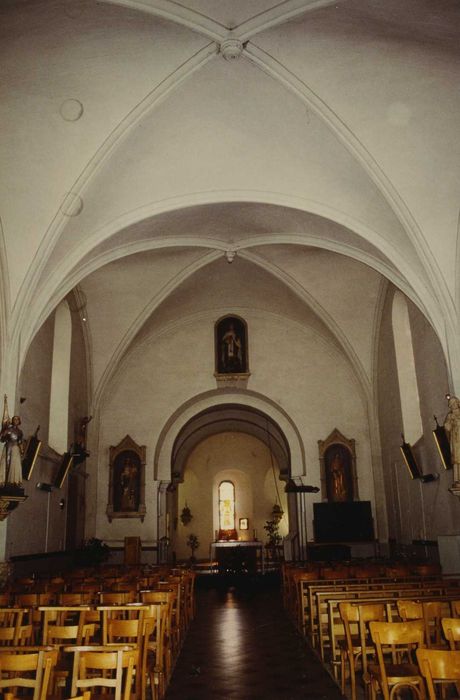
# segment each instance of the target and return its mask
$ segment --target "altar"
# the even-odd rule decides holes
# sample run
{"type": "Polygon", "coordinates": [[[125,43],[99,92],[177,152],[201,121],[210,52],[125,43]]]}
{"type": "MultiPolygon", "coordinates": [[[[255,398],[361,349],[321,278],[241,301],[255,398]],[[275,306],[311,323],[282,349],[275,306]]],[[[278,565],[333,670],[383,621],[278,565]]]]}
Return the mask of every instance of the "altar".
{"type": "Polygon", "coordinates": [[[216,541],[211,543],[210,548],[210,555],[211,561],[216,561],[218,565],[218,569],[219,573],[256,573],[260,570],[263,574],[265,570],[264,547],[260,541],[234,541],[216,541]]]}

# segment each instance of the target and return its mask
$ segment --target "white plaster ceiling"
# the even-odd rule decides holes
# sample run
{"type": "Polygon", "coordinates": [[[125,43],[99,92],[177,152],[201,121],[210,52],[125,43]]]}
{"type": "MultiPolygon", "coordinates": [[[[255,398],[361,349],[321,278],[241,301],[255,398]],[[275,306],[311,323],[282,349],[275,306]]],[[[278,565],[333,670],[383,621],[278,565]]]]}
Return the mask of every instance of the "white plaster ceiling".
{"type": "Polygon", "coordinates": [[[405,291],[426,314],[441,336],[456,331],[458,182],[460,178],[460,142],[458,135],[460,62],[459,49],[460,6],[456,0],[385,0],[289,0],[279,3],[262,0],[109,0],[95,3],[88,0],[5,0],[1,6],[0,36],[4,84],[1,108],[0,157],[5,165],[0,180],[2,298],[1,331],[12,339],[11,352],[24,356],[34,332],[70,287],[81,284],[88,299],[95,374],[103,377],[134,317],[147,323],[142,313],[162,289],[167,297],[199,272],[229,249],[236,249],[241,263],[263,270],[304,304],[306,319],[323,308],[329,333],[371,374],[371,342],[353,323],[351,310],[361,294],[361,311],[370,324],[377,310],[382,273],[405,291]],[[223,40],[243,41],[241,58],[227,62],[218,51],[223,40]],[[324,277],[328,267],[348,282],[345,296],[324,277]],[[320,247],[330,252],[310,257],[310,249],[320,247]]]}

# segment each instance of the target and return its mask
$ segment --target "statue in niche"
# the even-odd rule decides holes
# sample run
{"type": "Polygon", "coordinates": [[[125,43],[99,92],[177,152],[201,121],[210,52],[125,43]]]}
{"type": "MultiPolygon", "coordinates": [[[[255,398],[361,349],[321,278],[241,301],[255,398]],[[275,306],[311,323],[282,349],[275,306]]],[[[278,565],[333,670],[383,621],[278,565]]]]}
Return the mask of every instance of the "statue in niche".
{"type": "Polygon", "coordinates": [[[243,374],[248,372],[247,353],[247,339],[246,326],[243,320],[237,317],[232,317],[228,316],[220,320],[216,325],[216,368],[217,374],[243,374]]]}

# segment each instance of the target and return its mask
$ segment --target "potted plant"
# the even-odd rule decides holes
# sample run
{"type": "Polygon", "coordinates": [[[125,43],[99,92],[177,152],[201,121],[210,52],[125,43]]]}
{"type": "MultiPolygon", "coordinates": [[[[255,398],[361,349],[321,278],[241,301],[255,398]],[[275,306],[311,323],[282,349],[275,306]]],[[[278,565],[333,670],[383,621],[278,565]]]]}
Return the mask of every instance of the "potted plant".
{"type": "Polygon", "coordinates": [[[85,541],[82,547],[76,551],[76,559],[80,566],[96,566],[106,561],[110,555],[110,547],[100,539],[94,537],[85,541]]]}
{"type": "Polygon", "coordinates": [[[266,530],[268,538],[267,543],[267,547],[274,548],[280,544],[282,539],[279,533],[279,518],[274,518],[265,522],[264,529],[266,530]]]}
{"type": "Polygon", "coordinates": [[[188,547],[190,547],[191,551],[191,555],[190,562],[193,563],[197,560],[196,559],[194,555],[194,552],[199,548],[200,544],[198,538],[195,534],[191,533],[188,537],[186,543],[188,547]]]}

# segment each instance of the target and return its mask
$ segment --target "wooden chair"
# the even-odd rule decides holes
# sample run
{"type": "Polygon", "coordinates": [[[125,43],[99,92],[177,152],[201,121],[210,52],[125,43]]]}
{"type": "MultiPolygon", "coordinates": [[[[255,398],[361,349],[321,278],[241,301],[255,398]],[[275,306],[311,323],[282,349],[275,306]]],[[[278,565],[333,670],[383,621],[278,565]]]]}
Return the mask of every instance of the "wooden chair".
{"type": "Polygon", "coordinates": [[[167,647],[168,642],[166,632],[168,609],[168,603],[151,603],[148,615],[144,620],[145,630],[143,647],[141,700],[145,700],[146,696],[146,682],[149,677],[152,696],[152,700],[160,700],[163,696],[166,690],[168,680],[167,657],[168,652],[167,647]]]}
{"type": "Polygon", "coordinates": [[[443,633],[449,645],[450,650],[454,651],[460,649],[460,618],[443,618],[441,622],[443,633]]]}
{"type": "Polygon", "coordinates": [[[140,604],[120,605],[98,606],[97,610],[99,611],[102,617],[102,644],[105,645],[109,642],[109,626],[113,620],[132,620],[143,619],[149,609],[147,605],[140,604]]]}
{"type": "Polygon", "coordinates": [[[397,606],[398,612],[402,620],[405,621],[420,619],[424,620],[425,630],[425,639],[428,647],[442,647],[441,620],[444,613],[443,605],[442,601],[421,601],[397,600],[397,606]]]}
{"type": "MultiPolygon", "coordinates": [[[[139,653],[139,659],[143,659],[143,644],[145,632],[144,621],[144,611],[142,608],[137,619],[109,619],[107,622],[107,640],[108,644],[112,644],[129,643],[136,647],[139,653]]],[[[143,675],[142,668],[137,668],[135,675],[135,680],[136,698],[140,697],[143,675]]]]}
{"type": "Polygon", "coordinates": [[[47,694],[52,668],[56,660],[56,654],[44,651],[30,653],[0,653],[0,688],[3,694],[7,695],[6,689],[10,689],[15,696],[18,688],[26,689],[30,689],[32,692],[30,696],[33,700],[45,700],[47,694]]]}
{"type": "Polygon", "coordinates": [[[360,658],[364,678],[367,670],[367,655],[374,655],[375,651],[370,641],[367,626],[370,621],[385,621],[385,609],[383,604],[377,603],[358,604],[345,601],[338,604],[340,615],[344,624],[345,638],[344,643],[340,644],[341,658],[341,686],[342,694],[345,694],[345,674],[346,662],[348,661],[351,685],[351,694],[352,700],[356,700],[356,662],[360,658]]]}
{"type": "MultiPolygon", "coordinates": [[[[156,613],[153,610],[153,606],[157,605],[161,606],[161,613],[162,617],[161,626],[161,638],[160,645],[154,649],[156,656],[156,666],[159,670],[157,675],[156,682],[158,685],[158,677],[162,675],[162,682],[165,687],[169,681],[172,671],[174,658],[174,650],[172,640],[172,607],[175,593],[172,591],[146,591],[141,593],[141,597],[144,603],[150,606],[150,611],[147,613],[149,617],[155,617],[156,613]]],[[[151,682],[155,680],[150,673],[151,682]]]]}
{"type": "Polygon", "coordinates": [[[451,605],[452,617],[460,617],[460,600],[451,600],[451,605]]]}
{"type": "Polygon", "coordinates": [[[31,643],[33,632],[32,624],[23,624],[28,615],[29,611],[27,608],[0,608],[0,646],[11,645],[19,645],[27,643],[31,643]]]}
{"type": "MultiPolygon", "coordinates": [[[[120,649],[112,651],[96,648],[90,651],[80,651],[77,656],[76,671],[77,676],[73,679],[72,686],[76,691],[81,690],[101,688],[102,689],[113,689],[113,700],[130,700],[135,669],[137,665],[139,655],[137,650],[120,649]]],[[[104,698],[111,697],[105,693],[104,698]]]]}
{"type": "Polygon", "coordinates": [[[76,644],[82,644],[85,636],[89,641],[95,632],[94,625],[84,627],[87,622],[87,615],[92,612],[91,607],[79,605],[77,606],[41,606],[39,609],[42,615],[41,623],[42,641],[43,644],[54,643],[49,638],[49,629],[51,636],[55,639],[60,639],[60,634],[56,632],[58,627],[62,633],[62,639],[67,641],[74,639],[76,644]]]}
{"type": "Polygon", "coordinates": [[[422,619],[408,622],[370,622],[369,626],[371,638],[375,646],[378,664],[368,664],[368,678],[371,694],[371,699],[375,700],[377,691],[381,692],[385,700],[392,700],[398,690],[407,687],[421,700],[425,697],[423,680],[417,664],[412,661],[412,652],[418,647],[424,647],[424,624],[422,619]]]}
{"type": "Polygon", "coordinates": [[[435,689],[436,685],[457,684],[457,691],[460,686],[460,651],[424,649],[422,648],[417,650],[416,654],[420,670],[426,680],[428,691],[429,700],[436,700],[437,697],[435,689]]]}

